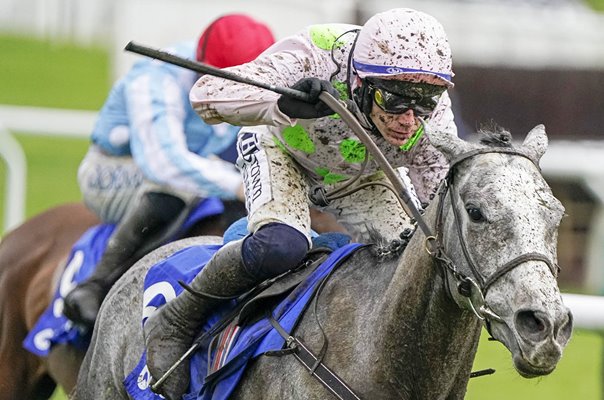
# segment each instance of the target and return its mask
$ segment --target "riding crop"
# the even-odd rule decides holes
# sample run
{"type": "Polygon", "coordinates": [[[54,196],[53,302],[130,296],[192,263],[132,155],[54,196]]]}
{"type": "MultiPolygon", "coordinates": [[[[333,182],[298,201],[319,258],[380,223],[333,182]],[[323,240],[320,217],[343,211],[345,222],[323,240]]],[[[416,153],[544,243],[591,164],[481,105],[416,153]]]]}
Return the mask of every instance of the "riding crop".
{"type": "MultiPolygon", "coordinates": [[[[351,128],[373,157],[393,185],[388,187],[392,190],[407,214],[416,220],[421,229],[427,237],[433,236],[430,229],[412,200],[408,190],[399,176],[373,141],[353,113],[359,109],[354,102],[349,100],[345,102],[334,97],[324,90],[318,97],[343,119],[346,124],[351,128]]],[[[131,42],[125,46],[125,50],[185,68],[199,73],[206,74],[233,81],[265,89],[303,101],[309,101],[309,94],[298,90],[268,84],[243,77],[228,71],[213,67],[203,63],[180,57],[170,53],[131,42]]],[[[179,360],[161,377],[153,384],[154,388],[160,387],[170,374],[199,347],[200,343],[196,341],[179,360]]]]}
{"type": "MultiPolygon", "coordinates": [[[[324,91],[318,97],[329,106],[335,112],[339,114],[360,139],[394,186],[394,191],[405,212],[416,220],[421,229],[427,236],[431,236],[431,232],[409,195],[407,188],[362,126],[349,109],[355,110],[356,106],[352,101],[342,102],[324,91]]],[[[233,81],[250,85],[265,89],[303,101],[309,101],[309,94],[298,90],[268,84],[240,76],[236,74],[199,62],[188,59],[163,51],[138,44],[131,41],[125,46],[125,50],[179,66],[193,71],[218,77],[233,81]]]]}
{"type": "Polygon", "coordinates": [[[247,84],[265,89],[304,101],[309,101],[309,95],[305,92],[285,87],[280,87],[256,81],[242,77],[238,75],[206,64],[177,56],[168,52],[137,44],[131,41],[125,46],[124,50],[142,55],[175,65],[197,72],[214,76],[241,83],[247,84]]]}

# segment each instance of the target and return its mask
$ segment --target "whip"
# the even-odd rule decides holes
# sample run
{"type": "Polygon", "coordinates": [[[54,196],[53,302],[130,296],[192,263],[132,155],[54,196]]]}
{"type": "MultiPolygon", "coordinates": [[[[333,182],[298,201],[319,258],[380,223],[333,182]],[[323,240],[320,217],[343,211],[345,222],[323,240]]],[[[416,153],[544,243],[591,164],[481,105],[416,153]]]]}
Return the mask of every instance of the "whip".
{"type": "MultiPolygon", "coordinates": [[[[350,110],[359,109],[352,101],[343,102],[324,90],[318,97],[341,117],[354,132],[392,183],[391,189],[408,215],[415,219],[422,230],[427,237],[433,236],[431,231],[408,193],[407,189],[397,173],[388,162],[385,157],[350,110]]],[[[225,79],[265,89],[303,101],[310,102],[308,93],[290,88],[272,85],[246,78],[225,70],[220,69],[200,62],[188,59],[160,50],[137,44],[131,41],[125,46],[125,50],[185,68],[202,74],[206,74],[225,79]]],[[[197,341],[188,349],[186,353],[177,360],[152,386],[152,390],[156,392],[179,365],[192,355],[201,344],[197,341]]]]}

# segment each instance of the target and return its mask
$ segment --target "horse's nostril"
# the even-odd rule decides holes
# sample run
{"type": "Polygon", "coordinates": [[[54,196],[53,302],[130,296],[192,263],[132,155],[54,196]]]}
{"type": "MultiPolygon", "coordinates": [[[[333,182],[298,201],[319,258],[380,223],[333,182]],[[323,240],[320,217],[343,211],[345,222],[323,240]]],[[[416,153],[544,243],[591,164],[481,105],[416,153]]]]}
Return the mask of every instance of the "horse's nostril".
{"type": "Polygon", "coordinates": [[[522,325],[530,331],[541,331],[545,329],[545,325],[542,320],[537,317],[534,312],[530,311],[520,311],[517,316],[517,322],[521,323],[522,325]]]}
{"type": "Polygon", "coordinates": [[[526,339],[537,340],[542,340],[548,333],[549,323],[546,317],[541,313],[528,310],[521,311],[516,314],[516,324],[518,332],[526,339]]]}
{"type": "Polygon", "coordinates": [[[573,319],[572,312],[568,311],[561,325],[557,330],[556,337],[557,340],[564,344],[566,344],[570,338],[572,333],[573,325],[573,319]]]}

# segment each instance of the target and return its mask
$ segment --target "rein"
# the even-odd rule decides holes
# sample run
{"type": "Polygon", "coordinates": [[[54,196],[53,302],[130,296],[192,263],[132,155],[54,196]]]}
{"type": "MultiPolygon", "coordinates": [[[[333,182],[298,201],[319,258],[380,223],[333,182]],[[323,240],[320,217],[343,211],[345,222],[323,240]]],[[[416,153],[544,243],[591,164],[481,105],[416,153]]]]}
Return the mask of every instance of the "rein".
{"type": "MultiPolygon", "coordinates": [[[[478,319],[484,322],[486,329],[490,332],[490,321],[503,322],[502,318],[489,308],[485,299],[487,291],[495,282],[518,266],[528,261],[540,261],[545,263],[556,278],[558,267],[545,255],[533,252],[520,255],[504,264],[488,277],[482,276],[468,249],[461,227],[462,218],[457,202],[458,195],[454,179],[456,169],[461,162],[482,154],[495,153],[507,154],[527,158],[540,170],[539,166],[527,154],[512,148],[495,147],[475,149],[462,154],[450,162],[449,171],[438,192],[439,196],[435,233],[434,235],[424,218],[413,202],[407,188],[376,145],[352,113],[359,108],[351,101],[345,102],[338,100],[325,91],[318,97],[343,119],[366,147],[392,184],[379,183],[392,191],[407,214],[414,219],[426,237],[425,244],[426,251],[443,270],[445,285],[451,299],[462,309],[472,311],[478,319]],[[460,243],[465,259],[471,270],[473,278],[460,271],[446,253],[441,239],[444,223],[444,204],[448,192],[460,243]]],[[[290,336],[271,321],[274,327],[286,341],[287,346],[286,353],[295,348],[296,358],[335,396],[340,399],[359,399],[357,395],[334,373],[322,363],[323,348],[319,357],[313,354],[294,337],[290,336]]],[[[325,201],[345,196],[372,184],[352,186],[361,175],[366,166],[366,160],[358,174],[327,194],[322,187],[314,188],[309,197],[314,203],[314,199],[325,201]]],[[[471,373],[470,378],[495,373],[491,369],[471,373]]],[[[421,123],[425,126],[424,121],[420,119],[421,123]]]]}
{"type": "MultiPolygon", "coordinates": [[[[482,154],[497,153],[523,157],[529,160],[540,170],[539,165],[526,154],[516,149],[503,147],[493,147],[476,149],[463,153],[449,163],[450,169],[439,191],[438,218],[436,225],[436,234],[433,233],[420,212],[412,201],[407,188],[353,113],[358,113],[358,108],[353,101],[342,102],[325,91],[318,97],[342,118],[366,147],[368,151],[393,185],[381,184],[392,190],[407,214],[414,219],[426,237],[426,250],[445,271],[445,284],[451,298],[460,308],[472,311],[480,320],[484,321],[488,331],[490,319],[501,322],[501,318],[487,306],[485,299],[487,291],[495,282],[518,266],[527,261],[543,261],[557,278],[558,267],[547,256],[537,253],[527,253],[510,260],[489,277],[484,277],[480,272],[468,249],[461,228],[461,216],[457,201],[458,197],[454,180],[454,172],[461,162],[482,154]],[[464,257],[471,270],[473,277],[468,276],[459,271],[450,258],[445,252],[441,237],[444,214],[444,203],[448,192],[450,197],[458,234],[464,257]]],[[[344,185],[332,192],[341,192],[358,180],[357,176],[344,183],[344,185]]],[[[361,186],[340,193],[339,197],[349,194],[361,188],[361,186]]],[[[420,119],[421,123],[425,126],[424,121],[420,119]]]]}

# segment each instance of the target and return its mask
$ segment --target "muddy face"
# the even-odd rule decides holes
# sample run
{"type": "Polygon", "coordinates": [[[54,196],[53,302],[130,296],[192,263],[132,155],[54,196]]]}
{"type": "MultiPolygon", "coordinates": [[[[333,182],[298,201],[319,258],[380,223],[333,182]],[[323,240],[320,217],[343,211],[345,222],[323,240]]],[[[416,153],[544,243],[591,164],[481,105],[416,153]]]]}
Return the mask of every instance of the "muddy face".
{"type": "Polygon", "coordinates": [[[370,116],[377,129],[387,142],[395,146],[401,146],[413,135],[420,125],[419,121],[415,116],[413,111],[411,110],[401,114],[390,114],[382,111],[374,102],[370,116]]]}
{"type": "Polygon", "coordinates": [[[549,374],[554,370],[572,334],[572,315],[567,307],[563,304],[556,282],[549,269],[544,263],[533,261],[519,267],[490,290],[487,300],[502,319],[501,323],[495,321],[491,323],[491,332],[494,337],[506,346],[511,353],[514,365],[519,374],[527,378],[531,378],[549,374]]]}

